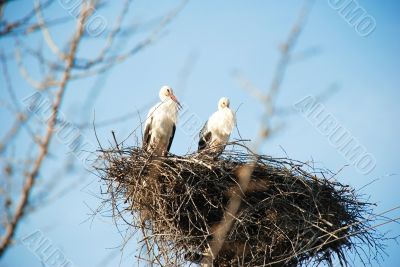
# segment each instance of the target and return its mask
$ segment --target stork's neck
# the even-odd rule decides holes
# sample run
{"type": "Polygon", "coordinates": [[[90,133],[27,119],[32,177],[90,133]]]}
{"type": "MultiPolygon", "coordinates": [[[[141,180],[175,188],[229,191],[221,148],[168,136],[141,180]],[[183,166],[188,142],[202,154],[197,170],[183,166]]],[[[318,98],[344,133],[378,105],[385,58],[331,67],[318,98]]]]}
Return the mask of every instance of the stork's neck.
{"type": "Polygon", "coordinates": [[[178,105],[171,99],[170,98],[166,98],[165,100],[160,103],[160,109],[164,112],[173,116],[174,117],[176,117],[179,109],[178,110],[178,105]]]}
{"type": "Polygon", "coordinates": [[[166,99],[162,100],[162,104],[168,107],[177,107],[177,105],[173,100],[169,98],[164,98],[166,99]]]}

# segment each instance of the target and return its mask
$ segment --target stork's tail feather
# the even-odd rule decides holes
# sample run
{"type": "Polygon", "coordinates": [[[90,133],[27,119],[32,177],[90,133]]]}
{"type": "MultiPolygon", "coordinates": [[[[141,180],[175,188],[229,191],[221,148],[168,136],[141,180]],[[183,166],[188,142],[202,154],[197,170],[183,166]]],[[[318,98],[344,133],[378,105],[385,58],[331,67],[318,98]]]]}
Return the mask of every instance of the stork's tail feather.
{"type": "Polygon", "coordinates": [[[198,151],[204,150],[206,148],[207,144],[206,140],[202,139],[200,139],[198,145],[198,151]]]}

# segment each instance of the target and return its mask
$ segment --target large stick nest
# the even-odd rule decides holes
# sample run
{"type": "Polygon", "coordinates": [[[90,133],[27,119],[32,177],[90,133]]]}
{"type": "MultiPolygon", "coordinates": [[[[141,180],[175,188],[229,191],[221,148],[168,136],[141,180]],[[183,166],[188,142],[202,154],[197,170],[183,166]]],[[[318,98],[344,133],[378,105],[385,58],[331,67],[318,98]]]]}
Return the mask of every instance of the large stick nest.
{"type": "MultiPolygon", "coordinates": [[[[302,266],[326,262],[331,265],[335,262],[345,267],[349,262],[348,251],[362,248],[361,244],[375,246],[369,253],[380,248],[375,231],[371,229],[367,217],[370,211],[370,204],[361,201],[354,190],[335,181],[332,173],[315,169],[307,164],[285,158],[274,158],[256,155],[232,145],[230,150],[217,159],[198,154],[182,156],[155,157],[136,147],[123,149],[101,150],[102,167],[96,167],[102,179],[106,183],[108,196],[114,208],[118,209],[118,213],[114,212],[114,216],[128,213],[133,214],[132,221],[126,222],[142,231],[145,236],[142,241],[147,250],[151,250],[154,256],[149,258],[154,263],[165,266],[174,266],[192,262],[199,262],[210,253],[210,246],[217,241],[215,233],[220,230],[230,215],[233,219],[218,255],[214,255],[214,266],[302,266]],[[239,201],[240,206],[236,214],[226,212],[232,201],[239,201]],[[244,186],[242,178],[250,171],[251,175],[250,180],[244,186]]],[[[374,255],[364,255],[368,259],[374,255]]]]}

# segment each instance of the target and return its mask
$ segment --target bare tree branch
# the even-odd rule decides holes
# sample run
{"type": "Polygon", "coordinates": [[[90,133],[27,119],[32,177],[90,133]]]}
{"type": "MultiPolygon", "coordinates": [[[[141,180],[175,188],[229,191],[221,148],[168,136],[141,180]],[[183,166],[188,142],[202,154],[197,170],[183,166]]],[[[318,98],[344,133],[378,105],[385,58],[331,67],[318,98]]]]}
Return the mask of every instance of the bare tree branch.
{"type": "MultiPolygon", "coordinates": [[[[34,7],[33,9],[20,19],[12,22],[6,22],[5,20],[0,23],[0,38],[9,35],[15,35],[21,32],[24,33],[30,33],[40,28],[40,23],[36,24],[28,25],[29,21],[34,17],[36,12],[34,7]]],[[[48,0],[43,3],[39,3],[39,5],[41,9],[45,9],[51,5],[54,1],[55,0],[48,0]]],[[[11,3],[7,3],[7,1],[3,2],[5,3],[0,2],[1,9],[3,10],[7,4],[13,4],[11,3]]],[[[52,21],[46,22],[52,25],[60,22],[59,20],[56,20],[52,21]]],[[[63,19],[59,19],[63,21],[65,20],[63,19]]]]}
{"type": "MultiPolygon", "coordinates": [[[[274,110],[274,105],[276,96],[281,86],[289,61],[292,51],[305,24],[308,15],[312,6],[313,0],[305,0],[302,8],[298,17],[287,38],[285,43],[281,46],[281,55],[271,84],[266,95],[262,94],[261,91],[257,90],[250,86],[250,91],[259,98],[259,100],[264,106],[264,112],[260,123],[261,127],[257,137],[253,144],[253,152],[256,154],[265,140],[269,137],[270,133],[269,119],[274,110]]],[[[213,239],[209,244],[209,249],[202,261],[202,266],[212,266],[212,262],[217,256],[225,241],[226,236],[229,232],[231,228],[232,222],[241,205],[242,200],[242,196],[246,191],[249,182],[253,172],[257,159],[255,155],[254,163],[242,168],[239,174],[241,194],[239,193],[232,196],[224,215],[225,220],[218,225],[213,235],[213,239]]]]}
{"type": "Polygon", "coordinates": [[[77,29],[75,35],[72,40],[69,53],[67,59],[67,64],[62,78],[60,82],[60,87],[56,95],[55,101],[52,106],[52,113],[47,126],[47,131],[43,138],[39,148],[39,153],[35,161],[32,169],[27,176],[23,188],[20,199],[17,205],[11,221],[7,226],[4,234],[1,239],[0,246],[0,257],[2,256],[8,247],[14,235],[18,225],[22,218],[32,190],[34,182],[39,173],[39,171],[45,158],[48,153],[48,149],[52,138],[57,121],[57,117],[63,98],[67,86],[70,79],[70,74],[75,55],[81,38],[83,33],[85,20],[86,20],[88,15],[89,5],[85,3],[82,4],[81,14],[77,24],[77,29]]]}

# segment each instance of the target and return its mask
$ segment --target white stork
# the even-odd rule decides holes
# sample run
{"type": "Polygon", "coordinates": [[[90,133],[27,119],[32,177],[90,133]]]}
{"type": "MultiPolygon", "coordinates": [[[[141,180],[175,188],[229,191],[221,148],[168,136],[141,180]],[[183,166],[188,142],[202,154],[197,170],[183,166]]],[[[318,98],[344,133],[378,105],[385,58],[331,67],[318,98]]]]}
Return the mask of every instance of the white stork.
{"type": "Polygon", "coordinates": [[[165,156],[169,151],[175,134],[178,112],[182,107],[181,105],[175,96],[171,87],[167,86],[163,86],[160,90],[159,95],[161,101],[151,108],[149,112],[146,120],[144,129],[143,148],[148,151],[152,152],[154,155],[161,156],[161,155],[165,156]]]}
{"type": "Polygon", "coordinates": [[[199,136],[198,150],[199,152],[207,148],[207,151],[218,154],[222,153],[228,141],[236,122],[235,116],[231,109],[229,108],[230,104],[229,99],[223,96],[218,103],[218,111],[212,114],[201,130],[199,136]]]}

